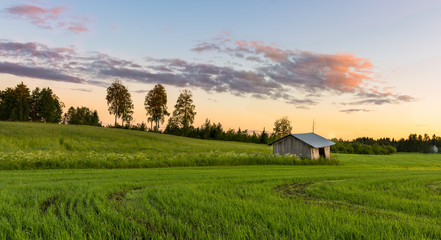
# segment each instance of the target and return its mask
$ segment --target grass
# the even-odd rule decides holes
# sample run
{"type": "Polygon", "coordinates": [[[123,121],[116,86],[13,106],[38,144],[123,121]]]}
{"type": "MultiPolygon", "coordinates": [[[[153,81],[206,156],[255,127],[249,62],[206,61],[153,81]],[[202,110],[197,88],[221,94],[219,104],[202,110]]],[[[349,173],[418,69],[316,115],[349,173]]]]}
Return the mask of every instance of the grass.
{"type": "Polygon", "coordinates": [[[270,164],[283,165],[299,165],[338,164],[337,159],[312,161],[289,156],[273,156],[271,147],[259,144],[218,141],[211,141],[186,138],[162,134],[85,126],[74,126],[51,124],[0,122],[0,170],[27,169],[84,168],[133,168],[156,167],[189,166],[255,165],[266,165],[270,164]]]}
{"type": "MultiPolygon", "coordinates": [[[[441,156],[434,154],[397,154],[385,156],[374,156],[335,154],[342,165],[315,165],[311,166],[275,165],[189,167],[124,169],[78,169],[18,170],[0,171],[0,239],[441,239],[441,156]]],[[[207,152],[214,146],[234,152],[243,150],[251,155],[254,151],[264,154],[269,150],[264,146],[188,139],[190,144],[207,152]]],[[[51,127],[30,125],[34,129],[48,127],[46,134],[55,136],[55,140],[50,139],[32,144],[26,151],[57,152],[60,133],[50,131],[51,127]]],[[[125,132],[108,129],[92,128],[88,132],[103,131],[101,138],[105,143],[114,145],[106,150],[116,152],[118,136],[125,138],[125,132]],[[106,139],[106,133],[111,140],[106,139]]],[[[133,154],[129,143],[124,142],[120,147],[118,154],[133,154]]],[[[184,154],[191,154],[192,147],[186,146],[185,138],[180,147],[184,154]]],[[[16,150],[6,148],[3,132],[12,132],[2,130],[2,151],[9,153],[16,150]]],[[[82,153],[90,152],[107,153],[86,145],[82,153]]],[[[170,146],[178,145],[180,141],[170,138],[170,146]]],[[[62,125],[59,131],[76,131],[62,125]]],[[[168,147],[157,143],[159,153],[168,147]]],[[[16,130],[20,135],[27,132],[21,127],[16,130]]],[[[161,140],[163,135],[148,135],[161,140]]],[[[78,139],[87,138],[87,133],[82,136],[78,133],[78,139]]],[[[22,142],[11,136],[10,141],[22,142]]],[[[72,137],[65,137],[64,141],[70,142],[72,137]]],[[[11,143],[10,148],[18,149],[11,143]]],[[[132,143],[139,141],[134,137],[132,143]]],[[[72,142],[72,147],[79,147],[72,142]]]]}

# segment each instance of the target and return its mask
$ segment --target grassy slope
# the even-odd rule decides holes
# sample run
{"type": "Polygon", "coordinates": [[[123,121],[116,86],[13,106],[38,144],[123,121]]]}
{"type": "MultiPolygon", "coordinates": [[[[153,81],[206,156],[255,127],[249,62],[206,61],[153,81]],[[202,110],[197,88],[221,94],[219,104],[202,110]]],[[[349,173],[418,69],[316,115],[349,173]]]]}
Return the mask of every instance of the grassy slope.
{"type": "Polygon", "coordinates": [[[267,146],[254,144],[242,143],[234,143],[222,141],[209,141],[194,139],[154,133],[149,133],[137,131],[130,131],[122,129],[114,129],[84,126],[48,124],[28,123],[0,122],[0,152],[14,152],[19,150],[26,151],[58,151],[67,152],[71,151],[84,152],[88,152],[92,151],[100,153],[134,153],[143,152],[153,154],[158,153],[171,154],[191,152],[197,151],[202,152],[216,150],[220,151],[271,153],[271,148],[267,146]]]}
{"type": "MultiPolygon", "coordinates": [[[[400,239],[441,239],[441,156],[433,154],[397,154],[389,156],[342,155],[336,155],[344,165],[336,166],[266,166],[200,167],[149,169],[126,169],[98,170],[88,169],[9,171],[0,171],[0,239],[43,238],[47,239],[154,238],[228,238],[276,239],[285,238],[330,239],[335,238],[400,239]]],[[[102,133],[104,152],[120,149],[121,154],[132,154],[130,144],[120,146],[116,143],[124,136],[118,137],[122,130],[91,128],[90,132],[106,130],[102,133]]],[[[265,146],[209,141],[213,146],[240,151],[246,145],[250,151],[271,151],[265,146]]],[[[59,140],[48,137],[43,143],[31,143],[31,152],[44,147],[50,152],[60,150],[59,140]]],[[[195,147],[180,146],[185,152],[206,147],[201,141],[189,139],[195,147]]],[[[170,143],[164,142],[162,150],[180,144],[171,137],[170,143]]],[[[13,152],[17,147],[11,144],[1,150],[13,152]]],[[[44,134],[60,137],[59,133],[50,132],[50,127],[44,134]]],[[[98,148],[89,145],[89,150],[85,147],[84,154],[91,149],[98,152],[98,148]]],[[[13,131],[25,131],[23,126],[34,127],[26,124],[13,131]]],[[[2,136],[1,145],[9,144],[2,136]]],[[[9,141],[23,142],[10,137],[9,141]]],[[[67,128],[62,131],[71,131],[75,128],[67,128]]],[[[89,138],[80,134],[79,139],[89,138]]]]}
{"type": "MultiPolygon", "coordinates": [[[[72,126],[52,124],[20,123],[0,122],[0,169],[42,169],[65,168],[129,168],[152,167],[187,166],[238,165],[277,164],[316,164],[324,162],[314,162],[297,159],[290,157],[276,157],[271,154],[271,147],[264,145],[245,143],[200,140],[162,134],[150,133],[120,129],[113,129],[84,126],[72,126]]],[[[337,163],[334,161],[328,161],[327,164],[337,163]]]]}

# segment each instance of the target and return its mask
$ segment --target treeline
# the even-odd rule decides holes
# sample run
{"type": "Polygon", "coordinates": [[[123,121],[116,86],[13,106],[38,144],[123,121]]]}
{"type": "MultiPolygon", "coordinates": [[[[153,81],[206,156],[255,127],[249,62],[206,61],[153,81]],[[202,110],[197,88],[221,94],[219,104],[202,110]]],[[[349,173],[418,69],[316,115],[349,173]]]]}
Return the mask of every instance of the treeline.
{"type": "Polygon", "coordinates": [[[61,121],[62,109],[64,106],[63,104],[50,88],[39,89],[38,87],[31,92],[27,86],[22,83],[13,88],[7,88],[0,92],[0,120],[13,121],[24,121],[47,122],[57,123],[61,121]]]}
{"type": "Polygon", "coordinates": [[[98,114],[96,110],[92,111],[89,108],[85,107],[81,107],[73,108],[75,107],[70,107],[67,112],[67,113],[64,114],[63,121],[64,124],[82,125],[101,126],[101,125],[98,114]]]}
{"type": "Polygon", "coordinates": [[[332,139],[336,144],[331,146],[331,152],[336,153],[360,154],[377,155],[387,155],[392,154],[396,152],[396,148],[390,145],[380,145],[376,143],[372,144],[373,145],[363,144],[358,142],[352,141],[347,141],[332,139]]]}
{"type": "Polygon", "coordinates": [[[219,140],[230,141],[245,142],[263,144],[267,144],[275,140],[279,137],[271,133],[271,135],[266,132],[264,128],[260,135],[253,131],[254,132],[250,134],[248,130],[241,130],[240,128],[236,131],[232,129],[224,130],[221,123],[213,123],[208,119],[206,119],[205,123],[199,127],[195,127],[191,126],[186,130],[177,126],[169,123],[164,131],[165,134],[169,134],[188,137],[195,138],[204,139],[219,140]]]}
{"type": "Polygon", "coordinates": [[[375,154],[389,154],[395,152],[408,152],[431,153],[437,152],[441,147],[441,137],[434,135],[433,134],[431,138],[428,134],[420,135],[414,134],[410,134],[407,139],[403,138],[397,140],[393,138],[382,138],[376,139],[365,137],[358,138],[354,140],[350,141],[345,141],[341,139],[333,139],[336,144],[330,148],[333,152],[346,153],[375,154]],[[387,153],[388,148],[390,153],[387,153]]]}
{"type": "Polygon", "coordinates": [[[0,91],[0,120],[5,121],[31,121],[38,122],[59,123],[85,125],[101,126],[97,111],[92,111],[85,107],[78,108],[70,107],[69,110],[64,115],[62,110],[64,106],[63,102],[59,98],[49,87],[41,89],[37,87],[32,92],[25,84],[21,83],[14,88],[7,88],[4,90],[0,91]]]}

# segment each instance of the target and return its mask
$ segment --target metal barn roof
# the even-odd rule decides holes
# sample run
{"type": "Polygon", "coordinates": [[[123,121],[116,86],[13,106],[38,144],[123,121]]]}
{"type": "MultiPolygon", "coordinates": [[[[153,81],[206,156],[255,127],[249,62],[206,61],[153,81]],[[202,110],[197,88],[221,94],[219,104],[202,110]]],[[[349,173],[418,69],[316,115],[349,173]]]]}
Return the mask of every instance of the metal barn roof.
{"type": "Polygon", "coordinates": [[[277,140],[270,144],[271,145],[279,141],[280,140],[285,138],[289,136],[292,136],[298,139],[315,148],[321,148],[329,146],[336,144],[335,143],[314,133],[310,132],[312,133],[291,134],[286,136],[282,138],[277,140]]]}

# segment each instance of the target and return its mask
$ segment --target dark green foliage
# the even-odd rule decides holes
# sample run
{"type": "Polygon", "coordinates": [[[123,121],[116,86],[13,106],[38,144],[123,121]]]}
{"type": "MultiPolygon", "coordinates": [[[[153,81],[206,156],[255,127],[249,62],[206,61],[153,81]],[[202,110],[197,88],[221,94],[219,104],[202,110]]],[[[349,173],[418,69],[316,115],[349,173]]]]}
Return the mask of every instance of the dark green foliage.
{"type": "Polygon", "coordinates": [[[52,91],[50,88],[44,88],[37,94],[40,94],[36,96],[36,99],[38,99],[37,103],[37,107],[38,111],[37,113],[38,119],[33,120],[35,121],[40,121],[53,123],[57,123],[61,121],[62,115],[62,111],[63,103],[60,102],[58,98],[52,91]]]}
{"type": "Polygon", "coordinates": [[[433,153],[433,147],[435,146],[439,149],[441,149],[441,138],[433,134],[432,139],[428,134],[424,134],[424,136],[415,134],[410,134],[407,139],[401,138],[403,139],[397,140],[388,138],[384,138],[376,139],[365,137],[361,137],[351,141],[345,141],[341,139],[332,139],[337,144],[331,147],[332,152],[345,153],[372,154],[391,154],[397,152],[412,152],[429,153],[433,153]]]}
{"type": "Polygon", "coordinates": [[[11,119],[9,120],[16,121],[27,121],[29,116],[30,105],[29,103],[30,97],[30,93],[28,88],[22,83],[18,85],[17,86],[14,91],[15,101],[16,99],[15,105],[12,109],[11,114],[11,119]]]}
{"type": "Polygon", "coordinates": [[[63,122],[67,124],[82,125],[101,126],[98,114],[96,110],[92,112],[89,108],[85,107],[78,108],[70,107],[67,113],[65,113],[64,117],[63,122]]]}
{"type": "Polygon", "coordinates": [[[331,147],[331,152],[338,153],[360,154],[379,155],[386,155],[391,154],[396,152],[395,148],[389,145],[383,145],[383,146],[376,143],[372,145],[363,144],[358,142],[340,141],[333,139],[333,141],[337,143],[331,147]]]}
{"type": "Polygon", "coordinates": [[[431,139],[428,134],[424,134],[424,136],[415,134],[410,134],[408,138],[406,139],[401,139],[397,141],[392,141],[392,144],[394,144],[399,152],[411,152],[432,153],[433,151],[433,146],[437,146],[440,150],[441,148],[441,137],[434,135],[433,135],[431,139]]]}
{"type": "Polygon", "coordinates": [[[254,130],[250,135],[247,130],[242,130],[239,128],[236,132],[233,128],[226,131],[224,131],[221,123],[213,123],[208,119],[199,127],[195,128],[192,126],[189,127],[185,133],[178,122],[173,118],[169,118],[167,126],[163,133],[168,134],[189,137],[194,138],[215,140],[219,140],[232,141],[253,143],[266,144],[270,143],[278,138],[275,134],[269,136],[264,129],[261,134],[257,134],[254,130]]]}
{"type": "Polygon", "coordinates": [[[285,116],[275,121],[274,125],[273,134],[280,138],[285,136],[291,134],[292,129],[291,122],[288,118],[289,117],[285,116]]]}
{"type": "Polygon", "coordinates": [[[147,126],[143,121],[141,124],[133,125],[129,128],[132,130],[145,131],[147,130],[147,126]]]}
{"type": "Polygon", "coordinates": [[[259,139],[259,143],[264,144],[268,144],[269,140],[269,137],[265,130],[265,127],[261,134],[259,139]]]}
{"type": "Polygon", "coordinates": [[[0,91],[0,120],[19,121],[29,121],[30,103],[30,99],[31,97],[29,89],[22,83],[17,85],[14,89],[8,87],[5,91],[0,91]]]}
{"type": "Polygon", "coordinates": [[[171,123],[171,128],[174,128],[178,127],[181,131],[183,135],[187,135],[190,130],[191,130],[195,115],[196,115],[195,109],[195,105],[193,103],[192,95],[191,91],[185,89],[185,90],[181,91],[179,96],[175,105],[175,109],[171,118],[169,120],[170,125],[171,123]]]}
{"type": "Polygon", "coordinates": [[[44,88],[41,90],[37,87],[30,95],[29,89],[22,83],[13,88],[8,88],[4,91],[0,91],[0,120],[19,121],[36,121],[57,123],[61,121],[62,110],[63,104],[50,88],[44,88]]]}

